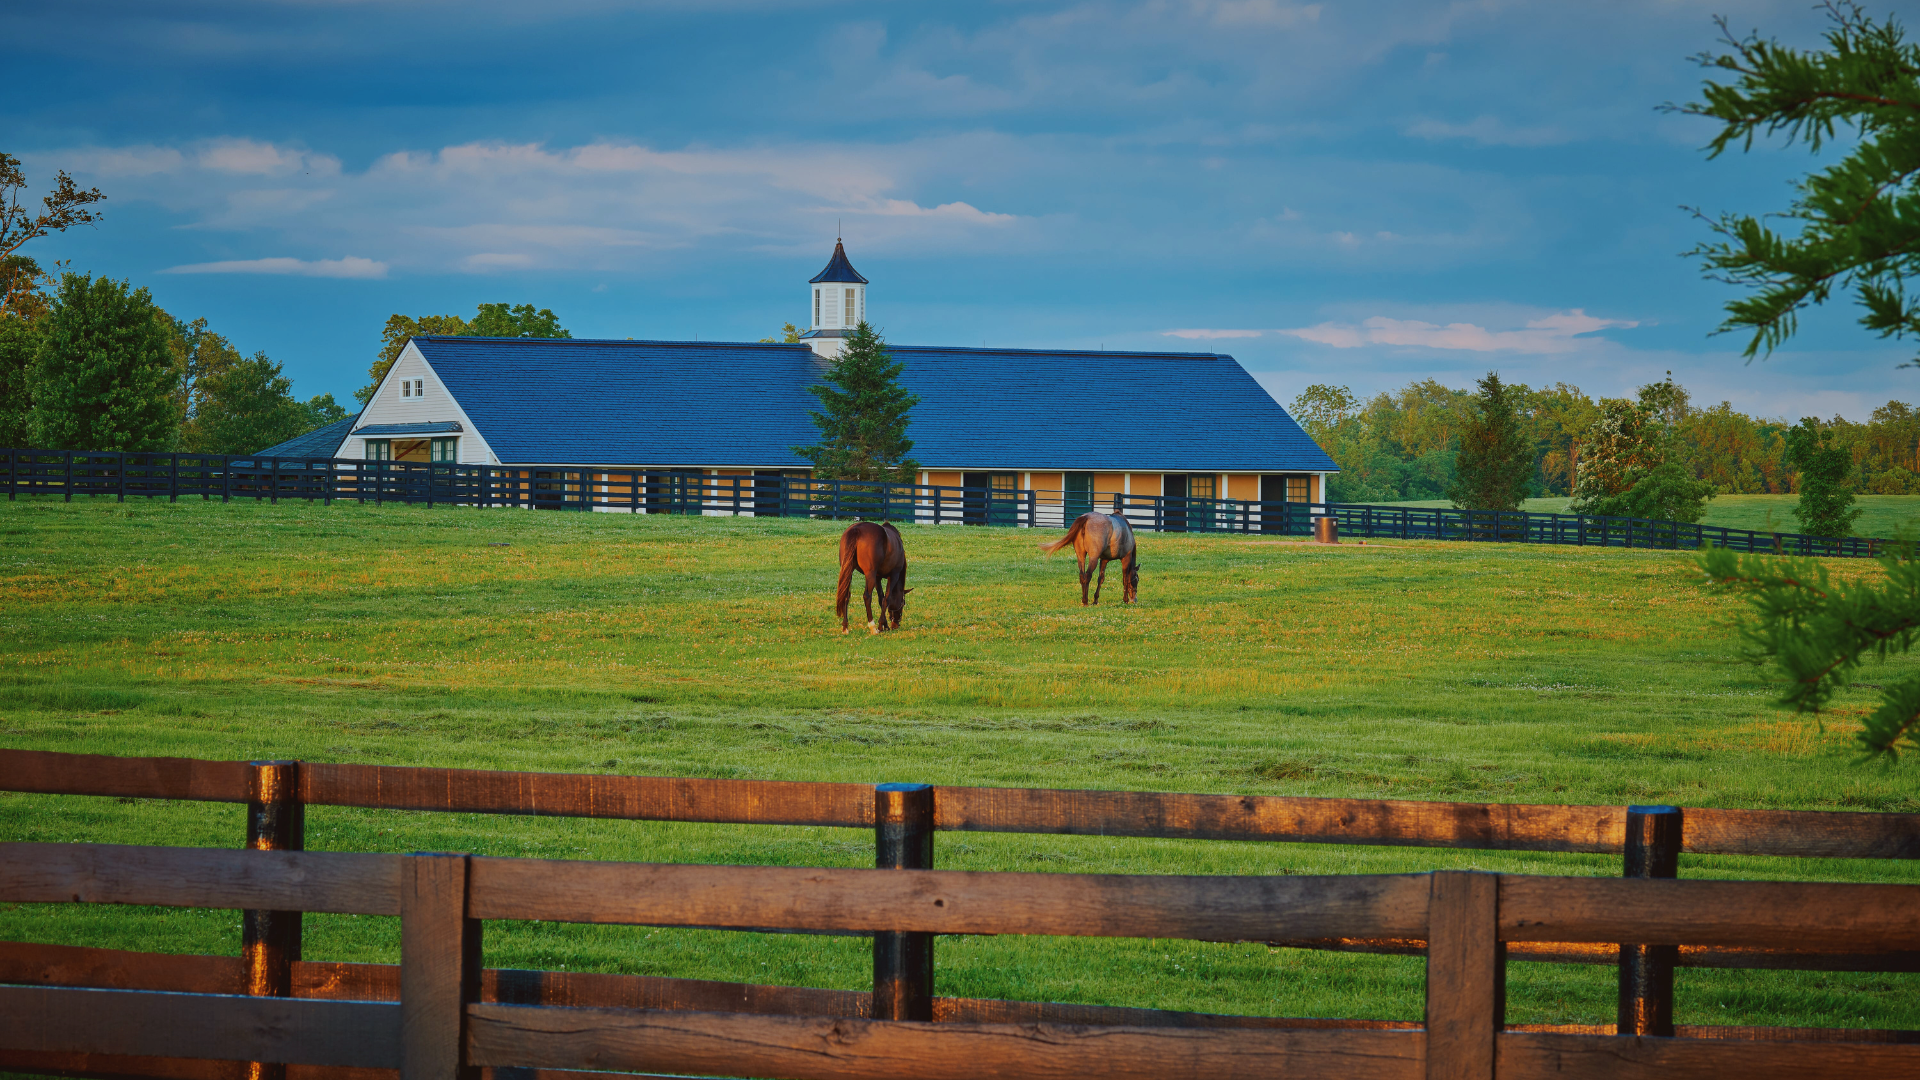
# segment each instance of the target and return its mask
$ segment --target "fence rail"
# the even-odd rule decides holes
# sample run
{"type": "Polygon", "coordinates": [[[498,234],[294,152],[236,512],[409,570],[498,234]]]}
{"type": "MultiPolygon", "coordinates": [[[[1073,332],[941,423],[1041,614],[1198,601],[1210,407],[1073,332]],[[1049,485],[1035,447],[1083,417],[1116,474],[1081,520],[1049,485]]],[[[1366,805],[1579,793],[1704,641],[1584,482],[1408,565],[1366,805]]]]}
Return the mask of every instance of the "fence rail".
{"type": "Polygon", "coordinates": [[[1897,550],[1901,542],[1887,539],[1849,537],[1839,538],[1739,529],[1664,520],[1509,511],[1490,511],[1340,503],[1268,502],[1123,494],[1112,494],[1111,513],[1123,515],[1138,529],[1169,532],[1230,532],[1309,536],[1317,519],[1333,518],[1342,537],[1377,539],[1471,541],[1689,550],[1715,545],[1742,552],[1835,557],[1871,557],[1897,550]]]}
{"type": "MultiPolygon", "coordinates": [[[[101,1055],[174,1059],[164,1075],[193,1076],[195,1061],[319,1066],[302,1074],[346,1076],[341,1069],[398,1070],[400,1080],[446,1080],[474,1068],[617,1070],[814,1078],[1108,1075],[1122,1077],[1292,1076],[1517,1078],[1610,1075],[1800,1077],[1910,1074],[1920,1067],[1920,1033],[1675,1030],[1628,1038],[1574,1030],[1513,1030],[1504,1023],[1505,946],[1549,934],[1573,940],[1701,941],[1766,948],[1807,935],[1889,949],[1920,950],[1920,886],[1557,878],[1456,871],[1316,878],[1216,878],[579,863],[457,855],[305,853],[20,843],[0,845],[0,902],[120,902],[242,909],[267,897],[296,909],[399,915],[402,959],[397,969],[366,965],[371,1000],[64,984],[19,968],[20,953],[45,946],[15,950],[0,992],[0,1066],[111,1073],[101,1055]],[[1343,935],[1397,932],[1427,939],[1425,1018],[1396,1025],[1250,1018],[1243,1024],[1142,1025],[1123,1013],[1043,1026],[964,1017],[962,1008],[907,1018],[564,1001],[503,991],[528,973],[487,972],[480,963],[483,923],[497,918],[712,926],[716,914],[793,929],[865,927],[939,933],[1098,934],[1254,941],[1270,927],[1304,925],[1343,935]],[[359,899],[343,905],[310,889],[315,879],[357,885],[359,899]]],[[[145,954],[91,954],[94,964],[135,961],[149,985],[161,969],[145,954]]],[[[175,988],[220,966],[203,961],[172,977],[175,988]]],[[[640,990],[640,983],[600,976],[598,993],[640,990]]]]}
{"type": "Polygon", "coordinates": [[[117,1077],[240,1080],[236,1062],[293,1062],[292,1080],[355,1080],[340,1068],[417,1069],[382,1034],[342,1042],[341,1026],[386,1030],[419,1000],[435,1011],[440,1060],[498,1068],[620,1068],[785,1076],[938,1075],[947,1054],[988,1055],[1003,1076],[1050,1075],[1067,1059],[1121,1075],[1249,1075],[1249,1060],[1331,1075],[1418,1075],[1445,1059],[1469,1075],[1542,1076],[1549,1067],[1617,1068],[1609,1032],[1631,1034],[1629,1059],[1682,1076],[1738,1068],[1766,1075],[1841,1075],[1831,1067],[1920,1069],[1920,1032],[1673,1026],[1671,971],[1686,966],[1883,971],[1920,971],[1919,886],[1677,880],[1679,853],[1920,859],[1920,815],[1653,807],[1547,806],[627,777],[284,762],[205,761],[0,750],[0,791],[248,803],[248,850],[181,849],[85,844],[0,844],[0,903],[86,902],[245,909],[242,957],[193,957],[0,941],[0,1068],[117,1077]],[[1430,971],[1425,1022],[1218,1016],[1144,1009],[935,997],[932,937],[990,933],[1178,937],[1425,956],[1430,971]],[[879,870],[698,866],[303,851],[304,807],[321,805],[873,829],[879,870]],[[1628,877],[1608,879],[1469,874],[1225,877],[963,873],[933,869],[932,836],[941,829],[1623,853],[1628,877]],[[872,936],[876,962],[873,994],[649,977],[485,970],[473,954],[482,920],[523,919],[872,936]],[[1616,964],[1624,972],[1618,1025],[1510,1029],[1489,982],[1509,960],[1616,964]],[[401,916],[401,966],[301,961],[297,911],[401,916]],[[459,978],[420,990],[406,969],[428,944],[439,951],[429,967],[459,978]],[[795,1039],[839,1047],[823,1058],[799,1053],[795,1039]],[[351,1003],[355,1009],[299,1011],[307,1003],[351,1003]],[[1802,1053],[1811,1041],[1834,1047],[1832,1058],[1802,1053]]]}

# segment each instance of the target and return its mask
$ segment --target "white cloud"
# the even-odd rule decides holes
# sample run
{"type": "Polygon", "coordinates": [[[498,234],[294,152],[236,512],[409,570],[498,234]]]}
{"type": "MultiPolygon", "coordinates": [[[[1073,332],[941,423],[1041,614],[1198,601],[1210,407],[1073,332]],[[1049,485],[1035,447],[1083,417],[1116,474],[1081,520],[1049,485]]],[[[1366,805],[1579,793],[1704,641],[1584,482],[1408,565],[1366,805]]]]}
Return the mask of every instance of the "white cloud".
{"type": "MultiPolygon", "coordinates": [[[[493,273],[516,270],[644,271],[668,266],[662,252],[816,251],[840,221],[859,251],[929,253],[1006,249],[1008,229],[1035,219],[995,210],[980,197],[913,198],[924,187],[944,195],[963,184],[953,178],[955,161],[988,157],[979,138],[959,136],[890,146],[653,147],[632,142],[604,141],[564,148],[532,143],[480,142],[386,154],[359,172],[343,171],[337,158],[304,149],[245,139],[210,140],[177,149],[145,147],[42,154],[53,166],[97,168],[120,175],[113,198],[156,202],[182,219],[176,227],[188,233],[222,232],[267,249],[347,249],[366,253],[355,259],[308,262],[280,257],[197,263],[173,268],[175,273],[271,273],[360,278],[407,272],[493,273]]],[[[1034,243],[1032,229],[1016,234],[1015,247],[1034,243]]]]}
{"type": "Polygon", "coordinates": [[[1516,127],[1494,117],[1483,115],[1466,124],[1452,124],[1436,120],[1421,120],[1404,129],[1404,134],[1433,141],[1452,139],[1467,139],[1483,146],[1537,147],[1562,144],[1572,141],[1572,135],[1554,126],[1516,127]]]}
{"type": "Polygon", "coordinates": [[[1260,337],[1265,331],[1254,329],[1176,329],[1162,332],[1162,336],[1177,337],[1192,340],[1206,340],[1252,338],[1260,337]]]}
{"type": "Polygon", "coordinates": [[[287,257],[223,261],[175,266],[160,272],[172,274],[257,274],[290,275],[332,278],[383,278],[387,276],[388,263],[350,256],[339,259],[310,261],[287,257]]]}
{"type": "Polygon", "coordinates": [[[1343,349],[1367,346],[1394,346],[1482,352],[1507,351],[1530,354],[1560,354],[1582,350],[1598,340],[1581,337],[1604,329],[1636,327],[1637,321],[1603,319],[1587,315],[1582,309],[1574,309],[1527,321],[1521,328],[1495,330],[1465,321],[1443,324],[1375,316],[1357,324],[1326,322],[1311,327],[1279,329],[1277,333],[1343,349]]]}

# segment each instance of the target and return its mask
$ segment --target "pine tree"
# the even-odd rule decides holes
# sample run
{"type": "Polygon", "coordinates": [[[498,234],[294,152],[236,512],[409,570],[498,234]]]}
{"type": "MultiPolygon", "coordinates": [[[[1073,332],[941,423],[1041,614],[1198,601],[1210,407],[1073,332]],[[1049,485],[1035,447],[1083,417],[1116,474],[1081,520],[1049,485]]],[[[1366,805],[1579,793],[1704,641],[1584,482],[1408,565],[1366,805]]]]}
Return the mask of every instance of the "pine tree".
{"type": "Polygon", "coordinates": [[[174,394],[180,374],[171,349],[172,324],[168,316],[153,304],[146,289],[132,290],[127,283],[66,273],[48,313],[40,322],[40,338],[30,379],[33,401],[29,424],[33,445],[57,449],[147,451],[171,449],[181,420],[174,394]]]}
{"type": "Polygon", "coordinates": [[[884,482],[913,483],[920,465],[908,456],[914,444],[907,436],[910,412],[920,401],[897,382],[905,365],[894,361],[880,334],[864,321],[858,325],[824,375],[822,383],[807,388],[821,401],[821,409],[809,414],[820,433],[820,442],[814,446],[793,448],[795,453],[812,461],[818,478],[884,482]]]}
{"type": "Polygon", "coordinates": [[[1803,532],[1814,536],[1843,537],[1851,533],[1854,522],[1864,511],[1853,507],[1854,493],[1848,479],[1853,470],[1852,456],[1846,448],[1835,444],[1833,430],[1822,427],[1815,418],[1803,418],[1800,424],[1786,432],[1788,462],[1797,472],[1798,503],[1792,512],[1799,521],[1803,532]]]}
{"type": "Polygon", "coordinates": [[[1473,510],[1518,510],[1527,496],[1534,464],[1532,442],[1522,430],[1515,399],[1521,395],[1519,389],[1502,384],[1496,372],[1490,372],[1477,383],[1479,390],[1474,413],[1467,421],[1461,433],[1461,446],[1456,459],[1456,479],[1446,493],[1458,508],[1473,510]]]}
{"type": "Polygon", "coordinates": [[[1756,137],[1778,135],[1818,152],[1838,138],[1847,150],[1838,162],[1795,183],[1795,196],[1785,213],[1757,217],[1729,213],[1709,223],[1722,240],[1697,247],[1708,277],[1746,288],[1746,295],[1728,303],[1721,331],[1752,331],[1745,355],[1768,354],[1794,334],[1800,310],[1827,302],[1835,289],[1853,291],[1865,311],[1860,323],[1883,337],[1920,336],[1920,297],[1910,297],[1904,288],[1920,274],[1920,177],[1913,164],[1920,152],[1920,45],[1908,43],[1894,17],[1877,22],[1848,0],[1826,5],[1833,24],[1826,35],[1827,50],[1802,52],[1753,36],[1733,38],[1724,18],[1718,19],[1727,53],[1696,57],[1703,66],[1733,76],[1729,83],[1706,82],[1703,102],[1666,108],[1718,121],[1723,126],[1707,147],[1713,157],[1731,148],[1751,149],[1756,137]],[[1766,218],[1800,223],[1797,237],[1774,232],[1766,218]]]}

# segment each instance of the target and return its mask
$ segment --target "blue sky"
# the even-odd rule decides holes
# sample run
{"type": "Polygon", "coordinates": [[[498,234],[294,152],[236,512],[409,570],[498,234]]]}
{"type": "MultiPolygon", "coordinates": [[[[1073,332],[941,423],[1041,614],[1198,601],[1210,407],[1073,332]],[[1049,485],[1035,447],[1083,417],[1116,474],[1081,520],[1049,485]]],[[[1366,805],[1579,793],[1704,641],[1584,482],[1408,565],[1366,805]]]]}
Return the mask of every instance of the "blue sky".
{"type": "Polygon", "coordinates": [[[1805,151],[1770,148],[1709,162],[1700,150],[1712,128],[1654,107],[1696,97],[1716,13],[1794,45],[1815,45],[1825,21],[1808,3],[1288,3],[1272,0],[1135,3],[683,3],[293,0],[15,3],[9,6],[9,103],[0,119],[0,148],[22,157],[37,188],[62,167],[109,194],[104,223],[33,244],[26,252],[149,287],[163,306],[284,363],[301,395],[361,386],[387,314],[460,313],[495,300],[551,307],[579,337],[752,340],[805,318],[806,280],[824,264],[840,227],[884,333],[899,343],[1230,351],[1284,404],[1309,382],[1337,382],[1364,394],[1428,377],[1463,387],[1483,373],[1618,396],[1670,369],[1697,397],[1772,416],[1865,415],[1892,397],[1913,402],[1920,372],[1896,370],[1913,353],[1864,333],[1847,303],[1805,319],[1792,348],[1747,365],[1733,336],[1710,336],[1729,292],[1678,255],[1705,234],[1680,206],[1763,213],[1786,205],[1789,180],[1817,164],[1805,151]]]}

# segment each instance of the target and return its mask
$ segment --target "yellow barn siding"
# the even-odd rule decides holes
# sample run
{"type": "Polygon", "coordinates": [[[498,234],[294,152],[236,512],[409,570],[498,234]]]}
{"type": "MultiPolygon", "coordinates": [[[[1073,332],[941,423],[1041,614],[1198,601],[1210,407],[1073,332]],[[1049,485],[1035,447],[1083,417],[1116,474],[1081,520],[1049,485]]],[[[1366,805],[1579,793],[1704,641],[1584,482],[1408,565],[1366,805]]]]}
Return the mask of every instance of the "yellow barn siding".
{"type": "Polygon", "coordinates": [[[1234,500],[1257,501],[1259,497],[1260,476],[1234,476],[1228,477],[1228,484],[1229,492],[1226,497],[1234,500]]]}
{"type": "Polygon", "coordinates": [[[1163,491],[1163,474],[1155,473],[1132,473],[1130,484],[1130,493],[1134,495],[1157,496],[1161,495],[1163,491]]]}
{"type": "Polygon", "coordinates": [[[1094,477],[1094,490],[1096,495],[1119,493],[1124,490],[1125,479],[1123,474],[1117,473],[1097,473],[1094,477]]]}
{"type": "Polygon", "coordinates": [[[1063,487],[1063,474],[1058,472],[1035,472],[1030,474],[1031,488],[1039,493],[1036,497],[1038,501],[1052,505],[1059,505],[1061,498],[1059,493],[1063,487]]]}
{"type": "Polygon", "coordinates": [[[928,476],[928,483],[932,486],[950,486],[955,487],[962,486],[963,473],[959,472],[951,472],[929,471],[928,476]]]}

